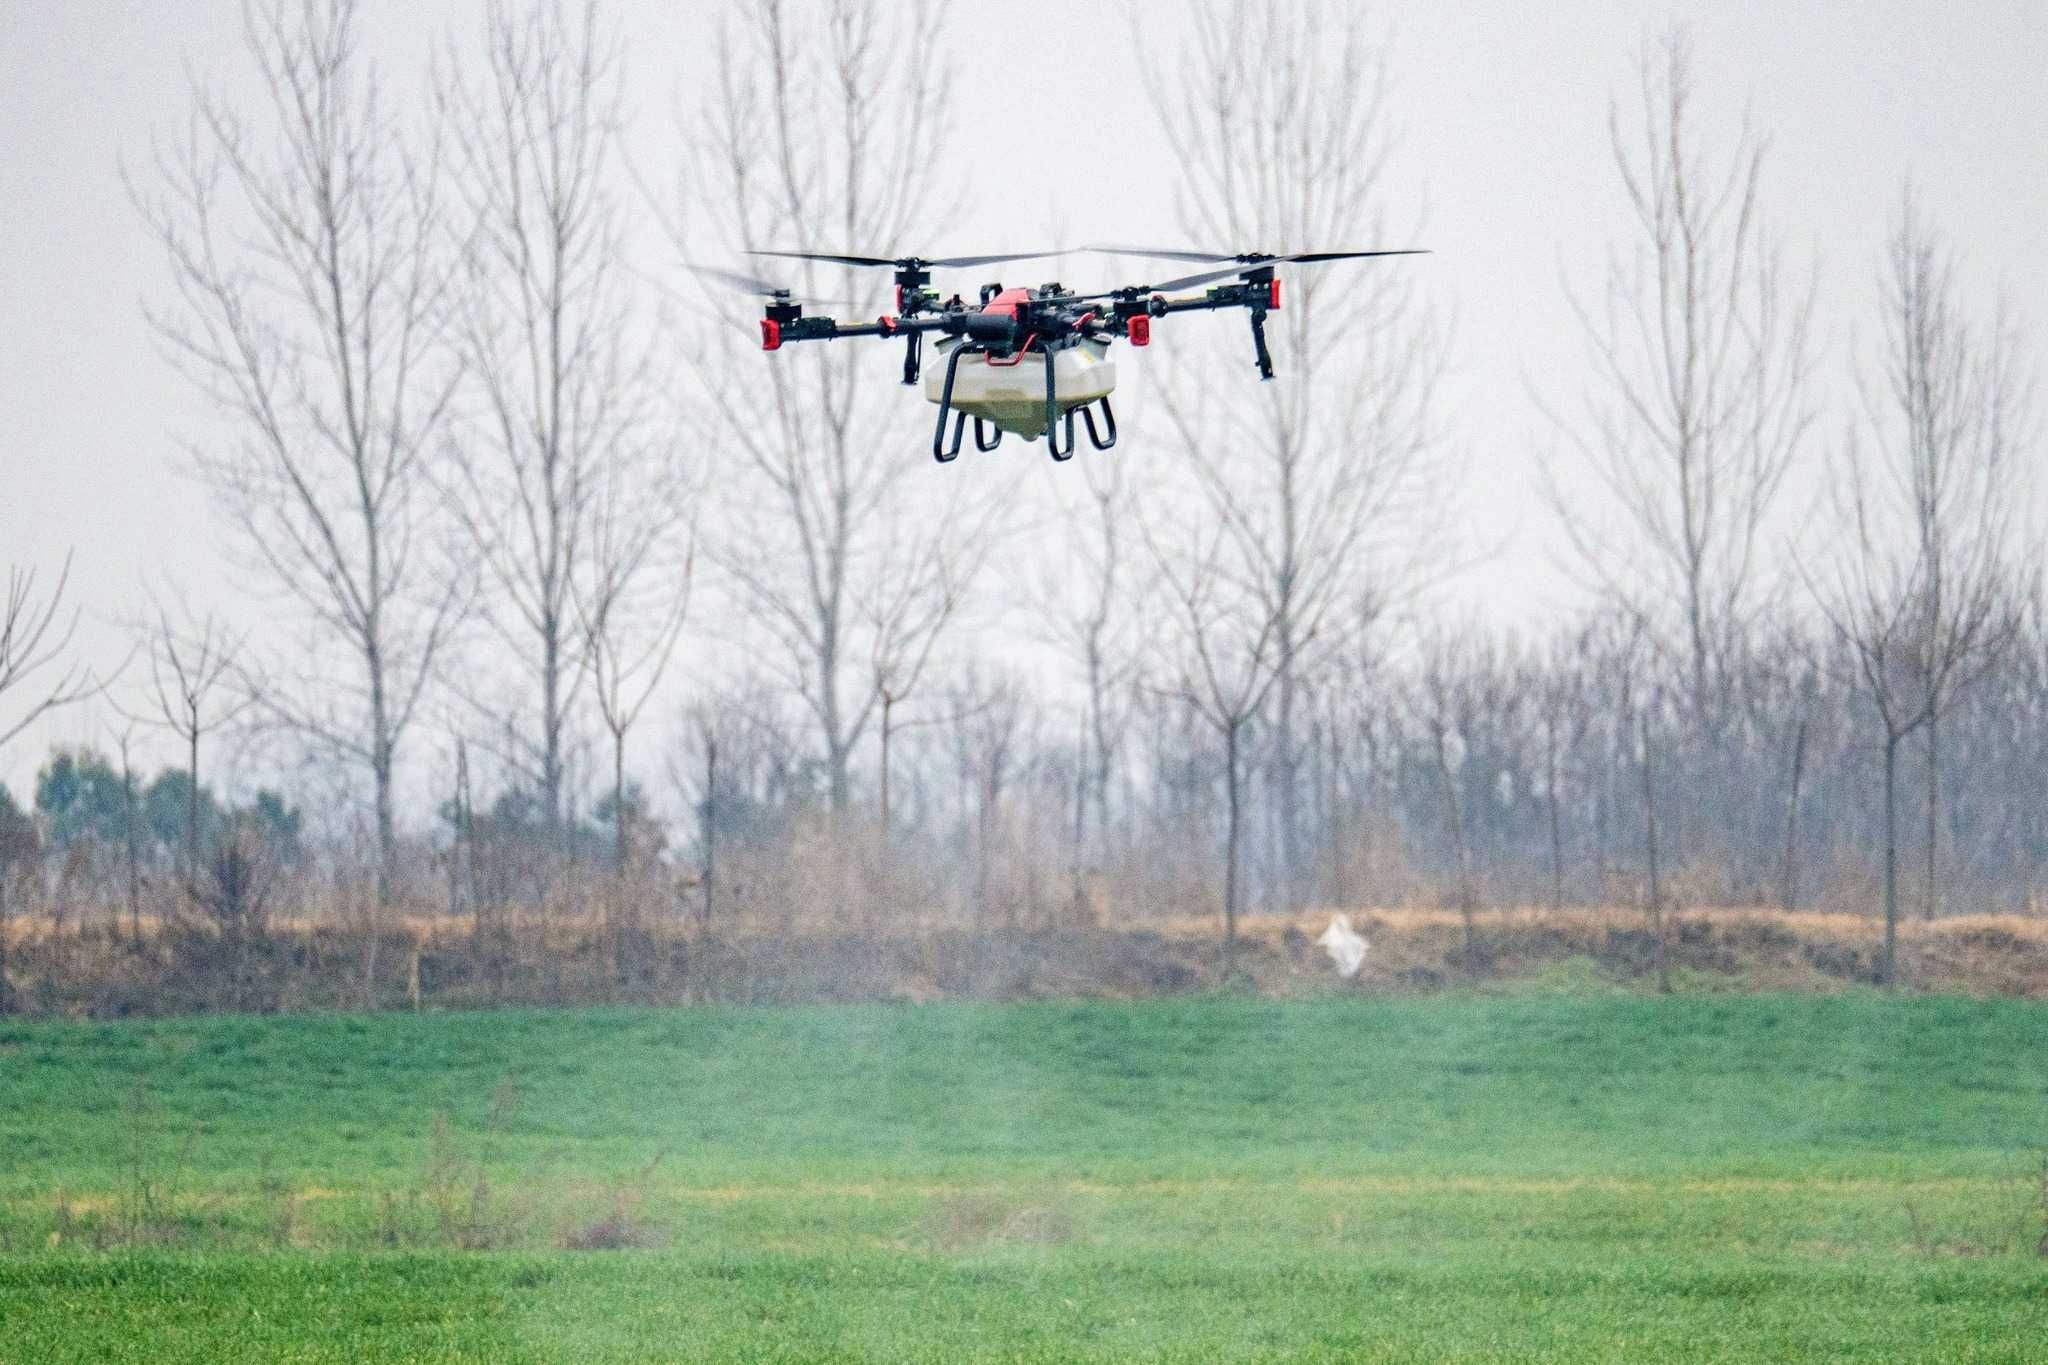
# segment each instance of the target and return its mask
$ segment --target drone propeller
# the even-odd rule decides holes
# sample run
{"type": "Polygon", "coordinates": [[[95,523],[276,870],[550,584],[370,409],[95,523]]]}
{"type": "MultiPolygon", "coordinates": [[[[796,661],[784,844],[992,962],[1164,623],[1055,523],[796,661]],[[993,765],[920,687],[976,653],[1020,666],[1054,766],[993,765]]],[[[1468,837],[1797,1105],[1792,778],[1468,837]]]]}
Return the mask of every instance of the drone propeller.
{"type": "Polygon", "coordinates": [[[893,259],[873,256],[795,251],[753,251],[753,255],[820,261],[858,267],[886,267],[898,269],[960,268],[1040,258],[1060,253],[1050,251],[1022,253],[925,258],[913,256],[893,259]]]}
{"type": "MultiPolygon", "coordinates": [[[[712,266],[690,264],[688,268],[699,275],[718,282],[737,291],[776,300],[789,301],[793,295],[790,289],[761,278],[712,266]]],[[[826,306],[851,306],[854,301],[842,299],[808,299],[810,303],[826,306]]]]}
{"type": "Polygon", "coordinates": [[[1240,270],[1257,268],[1284,263],[1314,263],[1338,260],[1428,253],[1426,249],[1305,252],[1275,255],[1266,253],[1199,252],[1177,249],[1118,246],[1094,246],[1085,249],[1098,253],[1200,262],[1236,261],[1240,270]]]}
{"type": "Polygon", "coordinates": [[[1131,296],[1173,292],[1236,277],[1248,267],[1238,265],[1158,282],[1071,296],[1060,301],[1089,301],[1127,295],[1131,296]]]}

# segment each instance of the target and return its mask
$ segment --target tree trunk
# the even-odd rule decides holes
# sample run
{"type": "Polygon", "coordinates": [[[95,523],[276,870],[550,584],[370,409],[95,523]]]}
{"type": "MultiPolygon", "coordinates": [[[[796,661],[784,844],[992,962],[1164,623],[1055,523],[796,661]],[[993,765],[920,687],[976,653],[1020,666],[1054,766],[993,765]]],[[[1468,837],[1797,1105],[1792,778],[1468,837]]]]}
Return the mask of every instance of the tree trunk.
{"type": "Polygon", "coordinates": [[[1808,727],[1808,721],[1802,716],[1796,728],[1793,749],[1789,798],[1786,811],[1786,831],[1784,851],[1784,875],[1782,907],[1789,914],[1797,909],[1799,894],[1799,867],[1797,843],[1797,822],[1805,762],[1808,727]]]}
{"type": "Polygon", "coordinates": [[[1101,677],[1102,668],[1099,658],[1091,654],[1089,667],[1090,707],[1089,728],[1093,735],[1094,749],[1090,767],[1096,812],[1096,836],[1105,851],[1109,850],[1112,828],[1108,806],[1108,793],[1112,776],[1110,761],[1111,746],[1107,714],[1101,700],[1104,687],[1101,677]]]}
{"type": "MultiPolygon", "coordinates": [[[[140,834],[137,810],[135,775],[127,754],[128,742],[123,736],[123,799],[127,870],[127,897],[131,930],[130,947],[138,952],[141,946],[140,923],[140,834]]],[[[118,940],[118,909],[116,915],[116,936],[118,940]]]]}
{"type": "Polygon", "coordinates": [[[892,833],[891,814],[890,764],[892,732],[892,716],[895,698],[885,691],[882,695],[880,741],[880,778],[879,782],[881,839],[886,859],[892,833]]]}
{"type": "Polygon", "coordinates": [[[372,650],[369,660],[372,740],[371,754],[377,847],[376,894],[379,907],[388,906],[392,900],[395,878],[395,819],[393,793],[394,742],[392,736],[381,656],[372,650]]]}
{"type": "Polygon", "coordinates": [[[10,865],[0,861],[0,1018],[13,1013],[13,999],[8,977],[8,967],[12,911],[9,893],[13,873],[10,865]]]}
{"type": "Polygon", "coordinates": [[[1881,983],[1890,988],[1896,981],[1896,943],[1898,912],[1896,807],[1896,761],[1900,735],[1894,731],[1886,736],[1884,766],[1885,850],[1885,935],[1880,975],[1881,983]]]}
{"type": "Polygon", "coordinates": [[[1654,942],[1653,952],[1659,992],[1669,994],[1671,990],[1664,919],[1657,830],[1652,738],[1648,712],[1643,712],[1640,722],[1643,757],[1641,769],[1644,802],[1648,883],[1648,908],[1654,942]]]}
{"type": "Polygon", "coordinates": [[[716,820],[717,743],[715,738],[706,736],[706,777],[705,798],[702,818],[704,851],[704,865],[702,881],[702,927],[708,930],[712,921],[714,895],[716,820]]]}
{"type": "Polygon", "coordinates": [[[1234,721],[1225,728],[1226,752],[1226,781],[1228,808],[1224,910],[1224,938],[1222,960],[1222,975],[1227,984],[1234,975],[1240,875],[1241,804],[1241,782],[1239,768],[1241,722],[1234,721]]]}
{"type": "Polygon", "coordinates": [[[1438,767],[1444,789],[1456,863],[1457,900],[1463,929],[1463,953],[1465,970],[1469,973],[1476,972],[1478,962],[1476,942],[1476,899],[1471,881],[1470,860],[1463,814],[1454,774],[1449,764],[1444,727],[1439,723],[1433,727],[1438,767]]]}
{"type": "Polygon", "coordinates": [[[1558,770],[1556,724],[1554,717],[1546,719],[1546,786],[1552,870],[1552,911],[1561,911],[1564,903],[1564,876],[1563,872],[1560,800],[1558,788],[1558,770]]]}
{"type": "Polygon", "coordinates": [[[185,876],[188,889],[197,886],[200,851],[199,824],[200,811],[198,761],[199,741],[198,726],[195,722],[188,733],[188,788],[186,806],[185,876]]]}
{"type": "Polygon", "coordinates": [[[630,853],[628,815],[625,803],[624,758],[625,732],[623,728],[614,732],[614,809],[616,870],[622,880],[628,870],[630,853]]]}
{"type": "Polygon", "coordinates": [[[1077,923],[1082,922],[1086,901],[1086,816],[1092,784],[1091,767],[1088,755],[1089,724],[1084,716],[1081,736],[1077,751],[1078,758],[1074,794],[1075,809],[1072,836],[1072,908],[1077,923]]]}
{"type": "Polygon", "coordinates": [[[818,651],[820,714],[826,748],[830,809],[835,817],[844,816],[851,804],[848,745],[843,734],[839,693],[837,630],[836,615],[829,615],[824,624],[824,640],[818,651]]]}
{"type": "Polygon", "coordinates": [[[1926,851],[1923,919],[1930,922],[1935,918],[1938,900],[1939,818],[1939,714],[1931,707],[1927,718],[1928,754],[1926,788],[1926,851]]]}
{"type": "Polygon", "coordinates": [[[376,1008],[376,981],[382,923],[383,900],[381,896],[365,908],[365,931],[362,964],[361,1007],[364,1012],[373,1012],[376,1008]]]}
{"type": "Polygon", "coordinates": [[[1333,714],[1328,729],[1324,779],[1325,783],[1326,833],[1330,855],[1329,890],[1334,903],[1341,906],[1349,904],[1349,887],[1345,869],[1347,830],[1342,801],[1342,740],[1333,714]]]}
{"type": "Polygon", "coordinates": [[[451,859],[451,878],[459,884],[465,869],[472,917],[472,938],[481,945],[486,930],[486,906],[477,886],[478,859],[475,838],[473,800],[465,740],[458,740],[456,759],[456,848],[451,859]]]}
{"type": "MultiPolygon", "coordinates": [[[[1276,770],[1279,799],[1276,812],[1280,828],[1280,873],[1278,884],[1282,909],[1292,913],[1302,901],[1301,852],[1301,819],[1298,764],[1295,741],[1296,675],[1292,614],[1283,606],[1278,632],[1277,704],[1273,737],[1276,749],[1276,770]]],[[[1289,595],[1283,586],[1283,602],[1289,595]]]]}
{"type": "Polygon", "coordinates": [[[542,794],[546,827],[554,842],[558,855],[567,856],[568,838],[562,809],[563,765],[561,750],[560,684],[560,645],[558,624],[550,620],[544,628],[542,646],[542,794]]]}
{"type": "Polygon", "coordinates": [[[619,962],[621,932],[629,916],[627,881],[628,854],[630,850],[623,761],[626,730],[621,727],[614,730],[614,772],[613,815],[615,830],[615,874],[605,895],[606,921],[605,937],[609,980],[614,989],[622,980],[619,962]]]}
{"type": "Polygon", "coordinates": [[[975,891],[975,920],[978,928],[986,928],[988,916],[988,891],[991,873],[990,849],[994,799],[993,784],[989,775],[984,773],[978,785],[978,806],[976,832],[975,891]]]}

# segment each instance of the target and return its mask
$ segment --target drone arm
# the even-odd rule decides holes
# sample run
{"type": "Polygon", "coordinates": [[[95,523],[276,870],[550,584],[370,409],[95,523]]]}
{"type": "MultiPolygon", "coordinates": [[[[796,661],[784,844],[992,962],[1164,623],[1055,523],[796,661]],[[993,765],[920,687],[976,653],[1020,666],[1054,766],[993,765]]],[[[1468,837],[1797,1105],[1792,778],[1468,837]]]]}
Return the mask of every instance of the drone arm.
{"type": "Polygon", "coordinates": [[[928,317],[907,318],[886,316],[867,323],[845,323],[823,316],[769,317],[766,322],[771,330],[764,330],[764,349],[777,349],[780,345],[792,342],[858,337],[916,337],[929,332],[939,332],[956,336],[969,335],[988,340],[1010,339],[1015,330],[1015,322],[1008,318],[986,319],[980,314],[949,313],[928,317]]]}
{"type": "Polygon", "coordinates": [[[1209,290],[1203,296],[1169,299],[1154,295],[1147,310],[1154,317],[1190,311],[1210,311],[1228,308],[1244,307],[1262,313],[1271,309],[1273,296],[1269,285],[1265,283],[1229,285],[1209,290]]]}
{"type": "Polygon", "coordinates": [[[1267,313],[1278,306],[1280,288],[1276,279],[1255,280],[1212,288],[1200,296],[1169,298],[1156,294],[1149,298],[1119,301],[1115,309],[1121,330],[1128,332],[1131,320],[1136,317],[1161,318],[1179,313],[1244,307],[1249,311],[1256,363],[1263,379],[1273,378],[1272,359],[1264,336],[1264,325],[1267,313]]]}

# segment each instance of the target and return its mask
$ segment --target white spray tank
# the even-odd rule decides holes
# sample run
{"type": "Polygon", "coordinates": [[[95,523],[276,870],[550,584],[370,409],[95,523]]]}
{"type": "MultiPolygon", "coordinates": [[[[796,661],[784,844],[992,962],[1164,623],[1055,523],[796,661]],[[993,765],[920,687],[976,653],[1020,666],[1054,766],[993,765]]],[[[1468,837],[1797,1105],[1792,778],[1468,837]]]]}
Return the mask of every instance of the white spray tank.
{"type": "MultiPolygon", "coordinates": [[[[1012,358],[992,361],[987,353],[975,352],[960,357],[954,377],[952,404],[955,409],[1031,440],[1045,433],[1046,426],[1045,355],[1027,350],[1012,358]]],[[[1086,338],[1053,353],[1054,406],[1058,415],[1108,396],[1115,387],[1115,364],[1108,357],[1108,342],[1086,338]]],[[[933,404],[941,403],[947,371],[961,339],[949,338],[937,342],[935,359],[923,368],[924,395],[933,404]]]]}

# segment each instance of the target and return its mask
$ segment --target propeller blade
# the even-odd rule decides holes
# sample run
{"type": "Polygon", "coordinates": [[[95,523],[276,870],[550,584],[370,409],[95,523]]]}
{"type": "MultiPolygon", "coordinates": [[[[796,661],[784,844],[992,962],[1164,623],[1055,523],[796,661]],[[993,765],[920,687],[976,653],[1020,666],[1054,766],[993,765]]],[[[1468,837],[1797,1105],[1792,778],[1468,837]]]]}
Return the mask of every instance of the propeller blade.
{"type": "Polygon", "coordinates": [[[693,273],[718,282],[741,292],[771,297],[787,291],[781,286],[760,278],[721,268],[691,263],[687,266],[693,273]]]}
{"type": "Polygon", "coordinates": [[[1304,252],[1278,255],[1259,252],[1230,253],[1110,246],[1097,246],[1084,249],[1101,253],[1200,262],[1238,261],[1240,270],[1280,263],[1316,263],[1336,260],[1414,254],[1429,254],[1423,249],[1304,252]]]}
{"type": "Polygon", "coordinates": [[[1176,260],[1200,263],[1233,259],[1232,253],[1213,253],[1161,248],[1146,248],[1126,246],[1092,246],[1081,249],[1104,254],[1176,260]]]}
{"type": "MultiPolygon", "coordinates": [[[[788,288],[757,277],[717,267],[694,264],[687,264],[692,272],[744,293],[770,298],[794,293],[788,288]]],[[[851,306],[854,301],[843,299],[805,299],[809,303],[824,306],[851,306]]]]}
{"type": "Polygon", "coordinates": [[[873,256],[813,252],[764,250],[749,253],[754,255],[820,261],[858,267],[908,268],[913,267],[958,268],[1040,258],[1060,254],[1052,251],[946,257],[929,259],[911,256],[893,259],[873,256]]]}
{"type": "Polygon", "coordinates": [[[898,264],[892,259],[879,257],[812,252],[760,250],[748,253],[753,255],[828,262],[859,267],[892,267],[898,264]]]}
{"type": "Polygon", "coordinates": [[[1280,261],[1299,263],[1313,263],[1345,259],[1382,257],[1412,254],[1431,254],[1429,249],[1387,249],[1381,250],[1301,253],[1275,258],[1280,261]]]}
{"type": "Polygon", "coordinates": [[[1249,267],[1234,265],[1228,268],[1181,277],[1152,284],[1142,284],[1121,289],[1074,295],[1061,301],[1079,302],[1110,298],[1130,292],[1145,295],[1169,292],[1236,277],[1249,267]]]}
{"type": "Polygon", "coordinates": [[[1227,268],[1177,278],[1149,286],[1147,292],[1172,292],[1235,277],[1252,267],[1234,265],[1227,268]]]}
{"type": "Polygon", "coordinates": [[[958,268],[1048,257],[1060,253],[1053,251],[1038,251],[1036,252],[939,258],[931,259],[923,264],[943,268],[958,268]]]}

